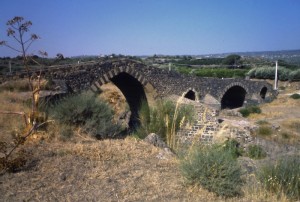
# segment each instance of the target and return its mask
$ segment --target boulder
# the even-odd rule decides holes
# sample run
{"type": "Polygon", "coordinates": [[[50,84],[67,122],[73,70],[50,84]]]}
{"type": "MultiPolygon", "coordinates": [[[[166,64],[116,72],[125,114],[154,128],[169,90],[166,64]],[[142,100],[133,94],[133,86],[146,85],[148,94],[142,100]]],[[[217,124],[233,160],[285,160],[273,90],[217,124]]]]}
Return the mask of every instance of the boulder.
{"type": "Polygon", "coordinates": [[[161,137],[154,133],[152,133],[148,135],[144,140],[144,141],[157,147],[164,148],[168,148],[167,144],[163,141],[161,137]]]}

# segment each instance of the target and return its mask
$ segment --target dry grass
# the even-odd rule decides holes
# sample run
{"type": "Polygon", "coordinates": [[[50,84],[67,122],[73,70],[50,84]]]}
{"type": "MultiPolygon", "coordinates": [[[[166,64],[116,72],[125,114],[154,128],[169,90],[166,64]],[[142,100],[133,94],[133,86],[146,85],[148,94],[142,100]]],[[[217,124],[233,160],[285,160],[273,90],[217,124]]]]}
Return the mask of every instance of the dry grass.
{"type": "MultiPolygon", "coordinates": [[[[128,136],[125,140],[111,140],[97,141],[81,133],[80,129],[75,132],[75,137],[67,142],[58,141],[58,134],[57,125],[53,124],[48,133],[40,133],[32,136],[23,147],[29,153],[27,165],[20,172],[14,173],[0,173],[0,201],[221,201],[225,200],[197,186],[193,187],[186,186],[179,170],[177,157],[163,150],[128,136]]],[[[262,106],[263,114],[250,116],[251,120],[256,121],[260,119],[281,124],[282,132],[286,129],[290,135],[290,128],[294,123],[298,124],[299,112],[299,101],[286,98],[281,98],[273,102],[262,106]]],[[[256,182],[243,188],[244,196],[237,198],[228,199],[225,201],[289,201],[283,194],[276,195],[269,192],[256,182]]],[[[0,110],[25,111],[30,109],[23,102],[28,98],[27,94],[2,91],[0,95],[0,110]]],[[[2,141],[6,134],[21,123],[21,118],[14,116],[0,115],[0,137],[2,141]]],[[[298,133],[293,133],[295,138],[298,133]]],[[[255,176],[247,176],[250,178],[255,176]]]]}
{"type": "Polygon", "coordinates": [[[272,102],[261,105],[262,113],[260,114],[251,114],[248,118],[251,122],[256,122],[259,120],[263,120],[269,123],[269,126],[275,125],[281,127],[277,130],[273,130],[273,134],[265,139],[273,140],[280,143],[289,144],[300,144],[300,101],[289,98],[287,92],[291,92],[289,88],[280,94],[279,94],[278,98],[272,102]]]}
{"type": "Polygon", "coordinates": [[[108,83],[101,86],[101,88],[102,92],[99,97],[105,101],[113,108],[115,115],[115,119],[119,118],[119,116],[127,110],[129,110],[129,107],[126,101],[126,99],[120,90],[112,83],[108,83]]]}
{"type": "MultiPolygon", "coordinates": [[[[96,141],[87,136],[79,134],[74,140],[69,142],[53,141],[42,141],[38,139],[31,139],[25,146],[28,152],[32,154],[26,168],[22,172],[8,174],[8,173],[0,175],[0,194],[4,201],[91,201],[97,200],[106,201],[225,201],[223,198],[218,197],[198,186],[186,186],[178,168],[178,161],[176,156],[172,155],[161,149],[157,148],[142,141],[138,141],[131,137],[121,140],[112,140],[96,141]]],[[[287,201],[283,194],[280,198],[268,192],[257,184],[243,187],[244,194],[242,197],[226,199],[228,201],[287,201]]]]}
{"type": "MultiPolygon", "coordinates": [[[[28,96],[23,94],[6,91],[2,91],[4,92],[0,92],[0,111],[22,112],[28,113],[30,110],[29,106],[26,104],[26,100],[28,96]]],[[[7,139],[5,140],[11,139],[11,134],[16,133],[20,133],[22,129],[22,127],[25,127],[24,120],[23,116],[12,114],[1,114],[0,112],[0,132],[1,138],[7,139]]]]}
{"type": "Polygon", "coordinates": [[[69,142],[65,143],[59,142],[28,143],[34,153],[31,162],[34,166],[30,169],[14,174],[7,174],[0,176],[0,180],[3,184],[0,188],[0,193],[4,200],[9,201],[31,200],[38,201],[51,201],[55,200],[62,201],[90,201],[94,200],[109,201],[210,201],[222,200],[208,192],[197,187],[191,188],[184,185],[183,180],[178,170],[177,161],[174,156],[169,155],[162,150],[129,137],[124,140],[113,140],[95,141],[86,137],[77,142],[69,142]],[[166,158],[161,159],[157,157],[162,155],[166,158]]]}

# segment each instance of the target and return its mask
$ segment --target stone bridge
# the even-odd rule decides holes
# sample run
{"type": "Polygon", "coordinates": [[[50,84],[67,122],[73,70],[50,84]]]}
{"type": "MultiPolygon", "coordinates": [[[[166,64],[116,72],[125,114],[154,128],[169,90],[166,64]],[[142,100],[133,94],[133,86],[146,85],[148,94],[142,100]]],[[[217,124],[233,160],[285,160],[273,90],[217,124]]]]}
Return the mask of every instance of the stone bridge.
{"type": "MultiPolygon", "coordinates": [[[[81,64],[42,68],[41,73],[43,77],[50,79],[64,80],[70,91],[77,92],[83,90],[90,90],[97,94],[100,90],[101,85],[110,82],[114,83],[122,92],[127,100],[133,115],[137,115],[138,109],[142,100],[146,100],[149,104],[153,103],[155,99],[167,97],[173,95],[184,96],[189,99],[208,104],[218,109],[223,109],[228,108],[232,109],[251,104],[260,103],[272,100],[276,97],[276,92],[269,83],[262,81],[255,81],[240,79],[228,79],[204,78],[179,74],[179,73],[146,65],[142,62],[128,59],[102,59],[97,62],[81,64]]],[[[0,83],[6,80],[25,77],[27,74],[24,72],[19,72],[12,75],[8,75],[0,77],[0,83]]],[[[36,71],[32,71],[31,74],[39,74],[40,70],[36,71]]]]}

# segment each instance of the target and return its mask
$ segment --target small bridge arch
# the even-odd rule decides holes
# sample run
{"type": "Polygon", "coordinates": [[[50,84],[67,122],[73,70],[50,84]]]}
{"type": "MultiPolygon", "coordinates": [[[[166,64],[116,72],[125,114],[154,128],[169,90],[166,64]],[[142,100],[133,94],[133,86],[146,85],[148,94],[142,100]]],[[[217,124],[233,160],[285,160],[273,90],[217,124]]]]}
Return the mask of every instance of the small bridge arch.
{"type": "Polygon", "coordinates": [[[142,103],[146,101],[147,105],[154,103],[155,98],[157,95],[155,88],[150,84],[140,72],[136,71],[134,67],[114,67],[113,69],[104,74],[99,78],[91,85],[90,90],[95,93],[99,93],[101,86],[106,83],[111,82],[120,89],[126,100],[130,108],[131,114],[129,125],[132,128],[139,124],[139,119],[138,112],[142,103]]]}
{"type": "Polygon", "coordinates": [[[200,100],[199,99],[199,97],[197,91],[194,89],[190,88],[184,93],[184,97],[191,100],[196,101],[200,100]]]}
{"type": "Polygon", "coordinates": [[[268,90],[269,89],[265,86],[261,88],[260,93],[260,97],[263,99],[267,98],[266,97],[266,95],[268,90]]]}
{"type": "Polygon", "coordinates": [[[246,86],[245,87],[242,83],[236,82],[233,83],[225,87],[224,91],[222,93],[220,98],[221,102],[221,109],[225,109],[227,108],[232,109],[240,107],[242,107],[246,98],[246,94],[247,95],[249,91],[246,86]]]}

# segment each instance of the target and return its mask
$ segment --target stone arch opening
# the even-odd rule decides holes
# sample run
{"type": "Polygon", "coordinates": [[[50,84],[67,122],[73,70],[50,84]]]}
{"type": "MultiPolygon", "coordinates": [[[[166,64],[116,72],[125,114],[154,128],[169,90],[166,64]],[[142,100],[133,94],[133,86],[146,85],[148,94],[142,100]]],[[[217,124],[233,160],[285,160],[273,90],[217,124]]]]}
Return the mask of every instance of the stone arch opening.
{"type": "Polygon", "coordinates": [[[184,97],[191,100],[195,101],[196,99],[196,94],[193,90],[189,90],[185,95],[184,97]]]}
{"type": "Polygon", "coordinates": [[[266,97],[267,89],[268,91],[267,87],[263,87],[260,92],[260,97],[263,99],[267,98],[266,97]]]}
{"type": "Polygon", "coordinates": [[[148,106],[148,104],[145,92],[142,84],[135,78],[129,74],[124,72],[123,72],[119,74],[110,79],[121,91],[125,97],[129,106],[131,113],[131,115],[129,123],[129,128],[133,129],[140,125],[139,117],[138,112],[143,102],[146,102],[146,106],[148,106]]]}
{"type": "Polygon", "coordinates": [[[243,87],[239,86],[233,86],[226,91],[221,100],[221,109],[227,109],[225,108],[232,109],[237,108],[243,106],[247,91],[246,93],[246,91],[243,87]]]}

